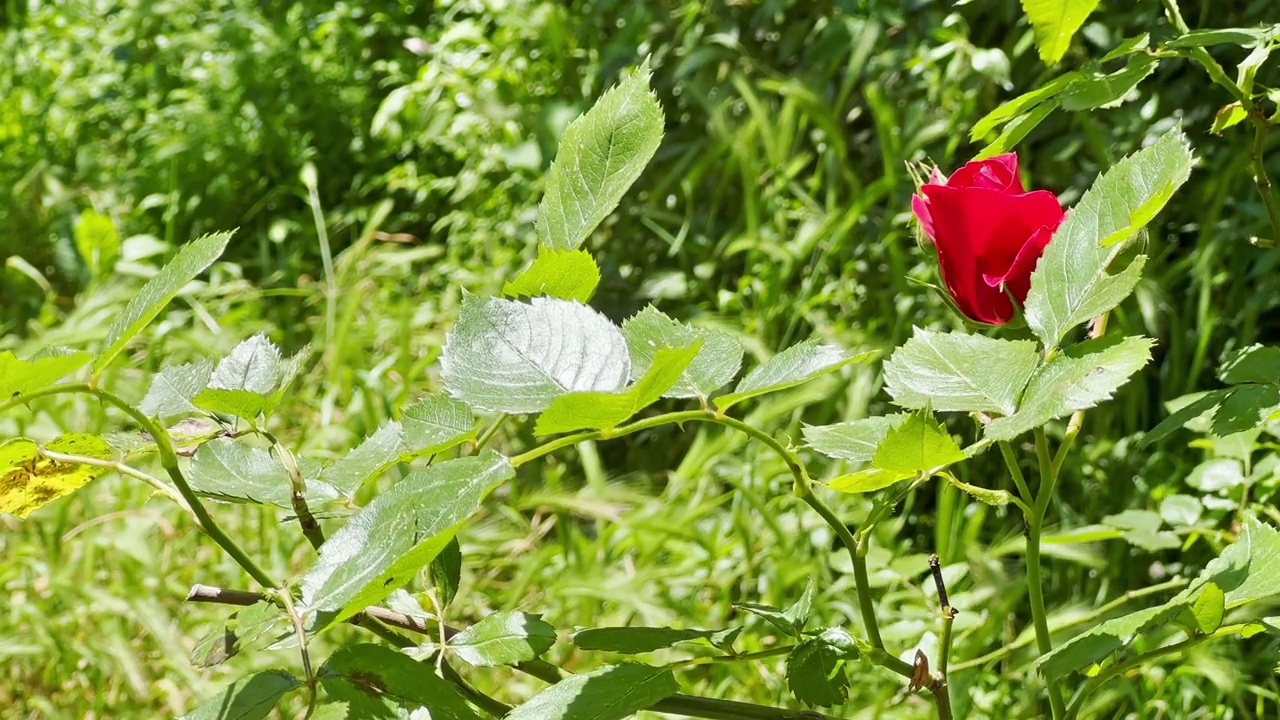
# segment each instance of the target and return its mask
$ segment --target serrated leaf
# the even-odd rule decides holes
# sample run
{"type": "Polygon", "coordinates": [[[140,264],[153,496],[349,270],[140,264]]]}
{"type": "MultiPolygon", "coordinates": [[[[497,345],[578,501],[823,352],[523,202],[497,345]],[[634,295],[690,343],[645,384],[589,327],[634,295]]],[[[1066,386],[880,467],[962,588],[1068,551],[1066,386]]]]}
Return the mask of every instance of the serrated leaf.
{"type": "Polygon", "coordinates": [[[799,599],[788,608],[783,610],[766,605],[751,603],[745,603],[735,604],[734,607],[745,610],[766,620],[784,633],[792,637],[801,638],[811,613],[814,591],[814,583],[810,581],[799,599]]]}
{"type": "Polygon", "coordinates": [[[403,410],[401,417],[403,451],[408,458],[435,454],[476,438],[478,422],[471,410],[466,404],[442,394],[432,394],[403,410]]]}
{"type": "Polygon", "coordinates": [[[626,663],[602,667],[589,673],[573,675],[540,692],[505,716],[504,720],[623,720],[678,692],[679,687],[670,668],[626,663]]]}
{"type": "Polygon", "coordinates": [[[92,365],[95,375],[112,362],[130,340],[157,316],[160,312],[184,286],[212,264],[223,252],[232,236],[232,232],[221,232],[206,235],[183,246],[169,263],[153,276],[116,317],[107,332],[104,348],[92,365]]]}
{"type": "Polygon", "coordinates": [[[1158,58],[1148,54],[1139,54],[1130,57],[1125,67],[1112,73],[1099,73],[1078,79],[1060,96],[1063,109],[1069,111],[1081,111],[1114,107],[1120,104],[1139,83],[1153,73],[1158,64],[1158,58]]]}
{"type": "Polygon", "coordinates": [[[402,442],[402,425],[396,421],[389,421],[382,425],[358,446],[321,472],[319,479],[334,488],[343,496],[353,496],[369,478],[380,474],[400,460],[405,448],[402,442]]]}
{"type": "Polygon", "coordinates": [[[459,633],[448,641],[448,649],[469,664],[479,667],[493,667],[516,664],[536,659],[556,642],[556,632],[554,627],[542,620],[540,616],[516,611],[501,611],[490,615],[459,633]]]}
{"type": "Polygon", "coordinates": [[[269,414],[277,407],[309,351],[305,349],[287,359],[282,359],[279,349],[261,333],[238,344],[228,355],[219,361],[208,381],[208,387],[195,395],[191,402],[199,408],[212,412],[227,414],[253,421],[260,415],[269,414]]]}
{"type": "MultiPolygon", "coordinates": [[[[1172,413],[1144,435],[1140,443],[1140,447],[1145,447],[1163,438],[1178,429],[1183,427],[1210,411],[1214,411],[1230,394],[1231,390],[1218,390],[1191,396],[1183,396],[1188,401],[1171,408],[1172,413]]],[[[1176,401],[1171,401],[1165,406],[1173,406],[1176,401]]]]}
{"type": "Polygon", "coordinates": [[[1118,305],[1131,292],[1139,278],[1146,257],[1139,256],[1117,275],[1106,274],[1113,254],[1106,246],[1125,240],[1151,221],[1188,177],[1193,159],[1190,148],[1181,131],[1175,129],[1162,136],[1156,143],[1125,158],[1097,180],[1058,228],[1033,272],[1024,310],[1028,324],[1047,347],[1055,347],[1068,330],[1118,305]]]}
{"type": "Polygon", "coordinates": [[[917,473],[881,469],[872,467],[855,472],[839,476],[829,481],[827,485],[830,489],[849,494],[858,494],[876,491],[893,485],[901,481],[917,476],[917,473]]]}
{"type": "Polygon", "coordinates": [[[269,715],[284,694],[298,687],[300,683],[293,675],[281,670],[268,670],[240,678],[225,688],[223,692],[202,703],[193,711],[183,716],[182,720],[261,720],[269,715]]]}
{"type": "Polygon", "coordinates": [[[1062,59],[1070,45],[1070,41],[1099,3],[1099,0],[1021,0],[1022,6],[1033,28],[1037,47],[1041,58],[1045,63],[1055,63],[1062,59]]]}
{"type": "MultiPolygon", "coordinates": [[[[273,631],[285,624],[287,619],[280,609],[269,601],[259,601],[253,605],[241,608],[231,614],[224,622],[217,625],[199,643],[192,653],[192,663],[198,667],[210,667],[220,664],[247,648],[255,647],[258,641],[270,635],[277,640],[273,631]]],[[[295,638],[293,629],[288,627],[285,634],[295,638]]]]}
{"type": "Polygon", "coordinates": [[[986,136],[998,126],[1027,113],[1064,90],[1073,82],[1084,75],[1073,70],[1058,77],[997,107],[975,123],[970,132],[970,140],[975,142],[986,136]]]}
{"type": "MultiPolygon", "coordinates": [[[[37,442],[24,438],[17,438],[0,444],[0,513],[9,513],[24,519],[33,512],[48,503],[73,492],[104,473],[106,468],[89,465],[53,461],[40,454],[37,442]]],[[[112,459],[112,450],[104,440],[96,435],[74,433],[63,435],[44,445],[46,450],[58,453],[105,460],[112,459]]]]}
{"type": "Polygon", "coordinates": [[[622,393],[577,392],[557,397],[538,418],[535,428],[536,434],[543,435],[570,432],[582,429],[611,429],[656,401],[675,384],[700,351],[701,340],[695,340],[694,344],[679,349],[661,348],[655,355],[645,374],[631,387],[622,393]]]}
{"type": "Polygon", "coordinates": [[[630,359],[625,337],[608,319],[588,307],[561,299],[535,298],[529,303],[467,295],[463,301],[459,319],[449,336],[441,358],[442,376],[446,389],[454,397],[480,409],[521,414],[544,411],[557,397],[576,391],[615,392],[622,389],[630,375],[630,359]]]}
{"type": "Polygon", "coordinates": [[[213,369],[213,363],[207,359],[180,365],[170,365],[162,368],[161,372],[153,376],[147,392],[138,409],[149,417],[157,417],[163,421],[185,414],[199,412],[199,408],[192,403],[192,399],[208,385],[213,369]]]}
{"type": "Polygon", "coordinates": [[[429,572],[432,584],[436,591],[437,602],[444,606],[451,604],[456,596],[460,586],[462,562],[462,556],[459,542],[455,535],[445,546],[431,563],[429,568],[429,572]]]}
{"type": "Polygon", "coordinates": [[[1217,111],[1211,129],[1211,133],[1215,135],[1221,135],[1223,131],[1240,123],[1248,117],[1248,112],[1243,108],[1241,104],[1237,101],[1224,106],[1217,111]]]}
{"type": "Polygon", "coordinates": [[[488,451],[482,456],[453,460],[414,471],[354,515],[321,547],[317,562],[301,579],[303,605],[307,611],[336,611],[329,624],[339,623],[409,582],[421,568],[426,567],[451,540],[460,525],[478,510],[482,501],[493,488],[514,475],[510,464],[501,456],[488,451]]]}
{"type": "Polygon", "coordinates": [[[1206,634],[1215,632],[1222,624],[1225,611],[1225,594],[1215,583],[1209,582],[1203,587],[1195,600],[1189,608],[1196,625],[1201,632],[1206,634]]]}
{"type": "Polygon", "coordinates": [[[590,300],[601,279],[600,270],[590,254],[582,249],[556,249],[540,246],[535,261],[511,281],[504,284],[502,294],[508,297],[525,297],[544,296],[576,301],[585,304],[590,300]]]}
{"type": "Polygon", "coordinates": [[[788,656],[786,667],[788,687],[795,698],[806,705],[824,707],[841,704],[847,700],[849,682],[845,662],[859,656],[857,644],[847,632],[839,628],[828,628],[817,636],[808,638],[797,645],[788,656]]]}
{"type": "Polygon", "coordinates": [[[686,347],[701,339],[702,345],[699,353],[664,396],[675,398],[706,398],[733,380],[740,369],[744,352],[741,342],[734,336],[721,330],[694,327],[674,320],[650,305],[622,323],[622,331],[627,340],[632,364],[632,378],[637,379],[646,373],[659,349],[686,347]]]}
{"type": "Polygon", "coordinates": [[[1280,385],[1280,347],[1258,345],[1256,344],[1233,353],[1223,361],[1218,370],[1218,376],[1224,383],[1231,384],[1254,383],[1280,385]]]}
{"type": "Polygon", "coordinates": [[[733,392],[716,398],[714,402],[718,409],[723,412],[733,405],[747,399],[797,386],[838,369],[850,363],[869,357],[871,352],[851,357],[844,349],[813,339],[793,346],[779,353],[751,371],[738,383],[733,392]]]}
{"type": "Polygon", "coordinates": [[[92,359],[92,354],[85,352],[78,352],[62,355],[51,355],[27,361],[17,359],[11,351],[2,351],[0,355],[0,399],[6,400],[10,398],[31,393],[45,388],[82,367],[92,359]]]}
{"type": "Polygon", "coordinates": [[[1169,48],[1182,48],[1205,47],[1221,44],[1232,44],[1247,47],[1252,46],[1266,39],[1266,34],[1264,30],[1257,28],[1215,28],[1191,31],[1168,41],[1165,46],[1169,48]]]}
{"type": "Polygon", "coordinates": [[[982,160],[1011,151],[1033,130],[1059,106],[1060,100],[1055,97],[1047,100],[1035,106],[1030,110],[1016,117],[1005,125],[996,138],[989,143],[975,156],[974,160],[982,160]]]}
{"type": "Polygon", "coordinates": [[[827,426],[803,426],[802,431],[807,446],[828,457],[858,462],[870,462],[875,454],[876,450],[891,429],[902,423],[908,416],[905,412],[891,415],[865,418],[827,426]]]}
{"type": "Polygon", "coordinates": [[[701,640],[710,640],[724,631],[681,629],[663,627],[603,627],[578,630],[572,636],[572,643],[582,650],[612,652],[626,654],[642,654],[672,647],[680,643],[701,640]]]}
{"type": "Polygon", "coordinates": [[[1048,681],[1055,681],[1069,673],[1086,667],[1125,647],[1133,636],[1139,633],[1165,625],[1173,621],[1186,607],[1185,601],[1144,609],[1100,623],[1060,645],[1051,652],[1041,656],[1036,662],[1037,669],[1048,681]]]}
{"type": "MultiPolygon", "coordinates": [[[[187,476],[193,490],[202,495],[232,502],[243,502],[273,505],[284,508],[291,508],[292,484],[289,473],[277,458],[266,450],[250,446],[231,438],[217,438],[201,445],[193,457],[187,476]]],[[[338,498],[338,494],[333,487],[322,481],[313,480],[307,483],[306,496],[309,502],[321,502],[338,498]]]]}
{"type": "Polygon", "coordinates": [[[919,411],[909,415],[903,422],[889,431],[884,440],[880,443],[872,460],[872,466],[877,469],[911,475],[924,472],[931,473],[967,457],[954,440],[928,411],[919,411]]]}
{"type": "Polygon", "coordinates": [[[346,645],[334,652],[316,673],[321,685],[332,700],[348,703],[351,717],[397,717],[394,711],[396,707],[427,708],[431,720],[479,720],[479,716],[470,708],[450,683],[437,676],[429,663],[417,661],[389,647],[371,644],[346,645]]]}
{"type": "Polygon", "coordinates": [[[986,437],[996,440],[1007,440],[1078,410],[1085,410],[1109,399],[1127,380],[1150,360],[1151,339],[1137,337],[1128,337],[1115,344],[1093,353],[1077,357],[1062,354],[1045,365],[1034,375],[1025,392],[1016,413],[1010,416],[993,420],[985,428],[986,437]]]}
{"type": "Polygon", "coordinates": [[[938,411],[961,411],[994,412],[1010,416],[1017,408],[1017,400],[1041,361],[1036,343],[1028,340],[1009,341],[962,333],[939,333],[915,327],[911,339],[894,351],[884,365],[886,388],[896,404],[909,409],[931,408],[938,411]]]}
{"type": "Polygon", "coordinates": [[[649,85],[650,71],[647,59],[639,68],[601,96],[590,110],[566,127],[547,178],[545,194],[540,204],[535,228],[540,244],[555,249],[576,249],[613,210],[644,169],[662,141],[664,120],[662,110],[649,85]]]}

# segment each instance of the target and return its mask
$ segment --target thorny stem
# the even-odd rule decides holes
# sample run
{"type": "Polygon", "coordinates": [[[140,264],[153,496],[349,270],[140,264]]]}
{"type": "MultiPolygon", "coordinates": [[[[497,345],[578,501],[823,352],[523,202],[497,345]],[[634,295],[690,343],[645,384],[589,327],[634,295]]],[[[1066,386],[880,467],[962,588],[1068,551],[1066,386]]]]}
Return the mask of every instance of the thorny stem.
{"type": "MultiPolygon", "coordinates": [[[[725,700],[676,694],[660,701],[648,709],[657,712],[713,720],[840,720],[834,717],[814,711],[797,711],[725,700]]],[[[196,584],[188,594],[188,601],[207,602],[244,606],[272,599],[263,593],[229,590],[196,584]]],[[[414,646],[413,641],[391,631],[373,618],[385,615],[399,615],[381,608],[372,607],[349,621],[371,630],[400,648],[414,646]]],[[[565,676],[561,669],[544,661],[536,660],[518,664],[516,669],[551,684],[559,682],[565,676]]],[[[429,636],[430,630],[419,620],[416,627],[404,627],[429,636]]],[[[451,629],[449,634],[456,634],[456,630],[451,629]]]]}
{"type": "Polygon", "coordinates": [[[931,554],[928,562],[940,603],[941,623],[941,634],[938,661],[938,670],[929,686],[935,697],[940,720],[951,720],[951,707],[949,694],[948,667],[952,641],[953,622],[957,612],[950,604],[945,582],[941,572],[940,561],[936,554],[931,554]]]}
{"type": "MultiPolygon", "coordinates": [[[[878,650],[884,650],[869,586],[869,580],[865,559],[868,548],[865,538],[861,543],[843,522],[811,489],[812,482],[805,467],[797,455],[771,435],[739,420],[707,410],[690,410],[663,414],[648,418],[607,431],[587,431],[564,436],[511,458],[511,464],[516,467],[560,449],[585,441],[620,437],[650,428],[673,423],[704,422],[722,425],[738,431],[764,443],[779,455],[793,475],[796,494],[822,517],[845,545],[854,569],[855,589],[859,599],[860,612],[869,641],[878,650]]],[[[909,664],[888,653],[883,653],[880,664],[892,671],[909,678],[913,671],[909,664]]]]}
{"type": "Polygon", "coordinates": [[[174,447],[166,429],[158,423],[149,418],[117,395],[86,383],[71,383],[47,388],[11,399],[0,404],[0,412],[41,397],[63,394],[88,394],[116,407],[131,417],[155,441],[160,462],[203,530],[216,543],[262,587],[271,588],[278,586],[237,543],[220,528],[210,515],[181,472],[174,447]]]}
{"type": "MultiPolygon", "coordinates": [[[[1264,150],[1270,122],[1255,106],[1251,97],[1235,82],[1228,77],[1222,67],[1202,46],[1188,48],[1188,55],[1203,67],[1213,82],[1225,88],[1246,112],[1255,126],[1255,136],[1251,156],[1251,168],[1256,185],[1265,207],[1275,235],[1273,241],[1280,242],[1280,210],[1264,165],[1264,150]]],[[[1191,31],[1182,16],[1175,0],[1163,0],[1169,21],[1180,33],[1186,34],[1191,31]]]]}

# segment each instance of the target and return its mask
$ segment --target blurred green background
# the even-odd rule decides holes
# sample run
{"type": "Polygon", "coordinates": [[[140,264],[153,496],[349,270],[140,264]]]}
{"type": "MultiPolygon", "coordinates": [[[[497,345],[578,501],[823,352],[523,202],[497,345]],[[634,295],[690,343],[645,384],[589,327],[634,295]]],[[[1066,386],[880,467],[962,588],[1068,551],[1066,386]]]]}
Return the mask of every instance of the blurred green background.
{"type": "MultiPolygon", "coordinates": [[[[652,301],[670,315],[738,330],[757,358],[816,333],[855,349],[892,349],[916,326],[956,323],[926,284],[937,280],[910,222],[911,162],[931,161],[949,172],[977,152],[968,129],[994,106],[1143,32],[1171,36],[1158,2],[1108,3],[1088,21],[1059,70],[1041,64],[1017,0],[967,2],[775,0],[463,0],[431,3],[142,0],[6,1],[0,11],[0,349],[93,345],[128,298],[177,245],[205,231],[240,228],[223,262],[173,304],[110,382],[125,397],[142,398],[146,370],[220,351],[261,330],[289,351],[324,339],[321,216],[337,262],[338,328],[293,395],[276,431],[308,455],[340,456],[410,399],[438,387],[433,365],[463,289],[491,292],[530,256],[540,186],[562,128],[626,70],[649,55],[668,130],[657,156],[618,211],[589,243],[606,276],[593,305],[618,321],[652,301]]],[[[672,429],[578,449],[527,472],[462,535],[467,573],[455,620],[506,607],[544,613],[558,627],[620,623],[716,626],[738,619],[733,602],[789,603],[817,575],[828,620],[856,626],[852,589],[828,531],[791,501],[785,467],[713,429],[672,429]]],[[[1252,137],[1242,125],[1217,138],[1208,129],[1228,96],[1187,62],[1169,60],[1116,109],[1052,115],[1017,148],[1032,187],[1052,189],[1070,204],[1098,173],[1174,124],[1183,125],[1202,162],[1148,234],[1149,269],[1136,295],[1113,315],[1113,328],[1158,339],[1156,363],[1090,418],[1052,514],[1065,532],[1127,509],[1155,509],[1168,494],[1196,493],[1193,470],[1207,459],[1239,462],[1263,511],[1280,481],[1271,435],[1252,436],[1243,451],[1181,432],[1153,450],[1137,451],[1133,439],[1164,417],[1163,401],[1215,385],[1216,360],[1234,347],[1280,340],[1280,252],[1249,243],[1272,234],[1247,166],[1252,137]]],[[[180,516],[141,486],[111,477],[22,521],[0,517],[0,581],[10,598],[0,615],[0,705],[22,718],[149,717],[180,712],[243,668],[295,662],[290,652],[240,659],[211,671],[190,668],[189,649],[227,611],[180,602],[192,582],[242,587],[247,580],[180,516]]],[[[919,493],[878,533],[871,561],[887,642],[905,651],[936,630],[922,554],[938,552],[951,570],[959,662],[1011,643],[1028,624],[1021,587],[1021,520],[939,489],[919,493]]],[[[1149,668],[1098,696],[1097,717],[1239,718],[1280,716],[1276,641],[1267,636],[1207,647],[1185,662],[1149,668]]],[[[1222,537],[1188,533],[1183,547],[1141,547],[1120,539],[1052,545],[1047,594],[1059,625],[1124,592],[1196,570],[1221,547],[1222,537]]],[[[801,427],[885,411],[875,362],[752,408],[752,421],[799,441],[801,427]]],[[[972,717],[1031,717],[1028,653],[1021,651],[956,677],[972,717]]],[[[311,556],[293,527],[260,510],[220,505],[216,510],[277,575],[302,570],[311,556]]],[[[751,666],[698,665],[681,676],[689,692],[789,705],[780,662],[751,666]]],[[[66,401],[0,419],[5,435],[120,429],[120,419],[87,401],[66,401]]],[[[868,667],[857,677],[844,717],[929,717],[928,703],[899,694],[899,681],[868,667]]],[[[1275,0],[1182,2],[1193,28],[1280,22],[1275,0]]],[[[497,676],[472,678],[510,701],[538,687],[533,681],[497,676]]],[[[991,457],[967,465],[970,483],[1007,483],[991,457]]],[[[1229,495],[1203,509],[1228,536],[1236,516],[1229,495]]],[[[601,661],[557,646],[554,657],[577,669],[601,661]]],[[[512,449],[532,441],[531,428],[515,428],[504,441],[512,449]]],[[[1259,86],[1280,86],[1275,61],[1258,71],[1259,86]]],[[[845,497],[840,509],[855,522],[868,508],[845,497]]],[[[1273,136],[1266,165],[1280,178],[1280,151],[1273,136]]],[[[1245,52],[1225,47],[1214,54],[1231,67],[1245,52]]]]}

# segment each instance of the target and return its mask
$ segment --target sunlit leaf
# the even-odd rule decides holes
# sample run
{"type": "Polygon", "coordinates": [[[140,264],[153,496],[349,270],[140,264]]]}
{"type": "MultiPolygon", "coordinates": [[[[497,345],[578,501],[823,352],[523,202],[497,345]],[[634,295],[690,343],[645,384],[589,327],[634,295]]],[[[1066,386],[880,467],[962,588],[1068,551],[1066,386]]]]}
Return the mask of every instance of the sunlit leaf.
{"type": "Polygon", "coordinates": [[[858,659],[860,653],[856,641],[842,628],[827,628],[818,635],[806,638],[793,649],[787,659],[786,674],[789,689],[796,699],[810,706],[826,707],[840,704],[847,700],[849,680],[846,668],[846,661],[858,659]]]}
{"type": "Polygon", "coordinates": [[[804,426],[802,431],[806,444],[811,448],[828,457],[858,462],[870,462],[874,456],[877,448],[891,429],[899,424],[908,416],[904,412],[887,416],[870,417],[827,426],[804,426]]]}
{"type": "Polygon", "coordinates": [[[309,611],[336,611],[329,624],[342,621],[408,583],[441,552],[455,534],[458,527],[478,510],[483,499],[493,488],[514,474],[506,458],[489,451],[480,456],[449,461],[414,471],[354,515],[322,545],[318,561],[301,579],[303,606],[309,611]]]}
{"type": "Polygon", "coordinates": [[[815,339],[795,345],[779,353],[751,371],[738,383],[733,392],[716,398],[713,402],[721,412],[741,401],[762,395],[794,387],[836,370],[850,363],[870,357],[870,353],[852,356],[838,346],[822,343],[815,339]]]}
{"type": "Polygon", "coordinates": [[[171,261],[152,277],[117,316],[108,329],[104,348],[92,365],[94,373],[98,373],[113,361],[131,339],[158,315],[161,311],[184,286],[214,262],[223,252],[232,236],[232,232],[220,232],[204,236],[183,246],[171,261]]]}
{"type": "MultiPolygon", "coordinates": [[[[40,454],[38,443],[25,438],[17,438],[0,444],[0,513],[9,513],[22,518],[48,503],[73,492],[105,472],[104,468],[92,465],[54,461],[40,454]]],[[[113,454],[109,445],[100,437],[87,434],[65,434],[44,445],[46,450],[57,453],[101,460],[111,459],[113,454]]]]}
{"type": "MultiPolygon", "coordinates": [[[[279,459],[266,450],[250,446],[241,441],[228,438],[217,438],[201,445],[192,460],[188,474],[188,480],[193,490],[200,494],[227,501],[275,505],[284,508],[291,508],[292,485],[290,476],[279,459]]],[[[330,484],[320,480],[307,481],[306,499],[310,502],[321,502],[334,499],[340,496],[330,484]]]]}
{"type": "Polygon", "coordinates": [[[622,720],[652,706],[657,702],[678,692],[679,687],[670,668],[627,663],[602,667],[589,673],[573,675],[540,692],[505,716],[504,720],[622,720]]]}
{"type": "Polygon", "coordinates": [[[1108,246],[1127,239],[1152,220],[1189,175],[1193,159],[1189,145],[1180,130],[1172,130],[1161,137],[1156,143],[1120,161],[1094,183],[1077,205],[1069,211],[1035,268],[1025,306],[1026,321],[1046,346],[1055,347],[1068,330],[1118,305],[1132,290],[1140,276],[1145,259],[1141,255],[1115,276],[1106,273],[1114,252],[1108,246]]]}
{"type": "Polygon", "coordinates": [[[543,296],[572,300],[582,303],[589,301],[600,281],[600,270],[590,254],[580,249],[554,249],[541,246],[534,262],[514,279],[504,284],[502,295],[509,297],[528,297],[543,296]]]}
{"type": "Polygon", "coordinates": [[[535,413],[546,409],[555,398],[577,391],[619,392],[630,375],[630,359],[626,341],[617,327],[596,311],[572,301],[536,297],[529,303],[469,295],[464,298],[458,322],[450,333],[441,359],[443,383],[451,395],[479,409],[511,413],[535,413]]]}
{"type": "Polygon", "coordinates": [[[1007,440],[1078,410],[1085,410],[1107,400],[1150,360],[1151,339],[1131,336],[1095,352],[1079,356],[1059,355],[1038,370],[1031,380],[1014,415],[992,420],[985,428],[986,437],[996,440],[1007,440]]]}
{"type": "Polygon", "coordinates": [[[1019,397],[1040,362],[1040,354],[1035,342],[1026,340],[1010,341],[963,333],[940,333],[915,327],[911,339],[897,349],[884,364],[886,389],[897,405],[911,409],[931,408],[938,411],[966,411],[995,412],[1009,416],[1016,410],[1019,397]]]}
{"type": "Polygon", "coordinates": [[[564,133],[547,179],[545,195],[540,205],[535,228],[540,243],[552,249],[576,249],[613,210],[650,161],[662,140],[664,119],[661,107],[649,86],[650,71],[646,60],[637,71],[625,77],[614,87],[604,93],[589,111],[569,124],[564,133]]]}
{"type": "Polygon", "coordinates": [[[82,367],[92,359],[92,354],[85,352],[78,352],[67,354],[56,354],[27,361],[17,359],[11,351],[1,351],[0,356],[0,400],[4,400],[44,389],[60,379],[82,367]]]}
{"type": "Polygon", "coordinates": [[[492,667],[517,664],[535,659],[551,647],[556,641],[556,629],[536,615],[515,611],[501,611],[487,616],[456,635],[448,643],[448,649],[466,662],[476,667],[492,667]]]}
{"type": "Polygon", "coordinates": [[[351,718],[385,718],[408,717],[395,712],[396,708],[427,708],[431,720],[480,720],[478,716],[466,703],[450,683],[436,675],[431,664],[415,660],[389,647],[372,644],[356,644],[343,647],[333,653],[318,670],[317,677],[329,698],[349,704],[351,718]]]}
{"type": "Polygon", "coordinates": [[[153,376],[148,390],[139,407],[140,411],[150,417],[156,417],[164,420],[185,414],[199,412],[199,408],[192,403],[192,399],[206,388],[213,371],[213,364],[209,359],[191,363],[165,366],[160,373],[153,376]]]}
{"type": "Polygon", "coordinates": [[[622,323],[622,331],[628,343],[632,364],[632,378],[637,379],[646,373],[659,349],[688,347],[701,339],[701,350],[673,386],[663,396],[677,398],[706,398],[733,380],[740,369],[744,352],[740,341],[731,334],[717,329],[697,328],[672,319],[650,305],[622,323]]]}
{"type": "Polygon", "coordinates": [[[422,456],[438,453],[476,438],[477,421],[470,408],[464,403],[441,394],[432,394],[403,410],[400,422],[402,426],[402,441],[404,452],[410,456],[422,456]]]}
{"type": "Polygon", "coordinates": [[[1041,59],[1046,63],[1055,63],[1062,59],[1069,47],[1072,38],[1099,4],[1099,0],[1021,0],[1022,6],[1034,30],[1036,43],[1041,59]]]}

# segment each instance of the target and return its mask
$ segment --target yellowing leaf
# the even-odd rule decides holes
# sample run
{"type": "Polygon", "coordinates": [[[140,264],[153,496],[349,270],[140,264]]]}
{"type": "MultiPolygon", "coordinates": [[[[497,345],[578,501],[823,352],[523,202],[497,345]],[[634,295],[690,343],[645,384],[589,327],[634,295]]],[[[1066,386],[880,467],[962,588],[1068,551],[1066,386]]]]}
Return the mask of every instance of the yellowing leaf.
{"type": "MultiPolygon", "coordinates": [[[[10,513],[22,518],[51,501],[75,491],[104,472],[104,468],[74,463],[65,463],[51,460],[39,453],[39,445],[33,440],[21,438],[0,444],[0,513],[10,513]]],[[[102,459],[110,459],[113,453],[107,443],[96,435],[80,434],[68,434],[55,439],[45,446],[47,450],[58,453],[102,459]]]]}
{"type": "Polygon", "coordinates": [[[1223,107],[1217,112],[1212,126],[1211,131],[1214,135],[1221,135],[1223,131],[1239,123],[1248,117],[1248,113],[1243,108],[1239,102],[1234,102],[1223,107]]]}

